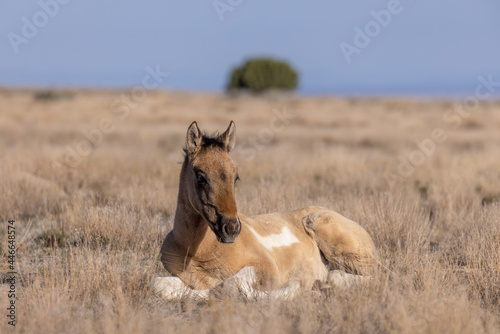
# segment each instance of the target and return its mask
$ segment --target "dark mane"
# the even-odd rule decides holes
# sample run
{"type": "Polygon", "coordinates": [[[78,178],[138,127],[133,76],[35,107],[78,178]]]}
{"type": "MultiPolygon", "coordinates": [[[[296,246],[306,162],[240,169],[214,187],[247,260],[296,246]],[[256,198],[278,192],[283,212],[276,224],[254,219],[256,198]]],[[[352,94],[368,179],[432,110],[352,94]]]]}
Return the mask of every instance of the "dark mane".
{"type": "MultiPolygon", "coordinates": [[[[202,135],[201,148],[204,149],[214,147],[218,148],[225,149],[225,145],[221,139],[220,134],[217,132],[210,135],[208,135],[204,133],[202,135]]],[[[184,147],[183,149],[186,159],[188,156],[188,152],[186,147],[184,147]]]]}
{"type": "Polygon", "coordinates": [[[211,135],[202,134],[202,148],[216,147],[224,149],[225,147],[224,143],[222,141],[218,132],[211,135]]]}

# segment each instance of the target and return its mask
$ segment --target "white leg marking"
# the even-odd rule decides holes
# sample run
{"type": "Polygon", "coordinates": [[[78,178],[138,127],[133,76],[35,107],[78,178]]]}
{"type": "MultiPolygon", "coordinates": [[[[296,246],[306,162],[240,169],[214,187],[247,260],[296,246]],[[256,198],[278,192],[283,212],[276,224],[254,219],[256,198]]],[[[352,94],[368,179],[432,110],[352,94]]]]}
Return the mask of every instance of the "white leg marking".
{"type": "Polygon", "coordinates": [[[259,234],[249,225],[245,224],[249,229],[255,236],[260,243],[267,249],[271,251],[273,248],[289,246],[295,243],[297,243],[300,241],[297,238],[290,230],[287,226],[283,226],[279,234],[271,234],[264,237],[259,234]]]}
{"type": "Polygon", "coordinates": [[[300,291],[301,287],[299,281],[295,280],[292,280],[287,282],[283,288],[271,291],[270,296],[271,298],[281,300],[285,300],[285,301],[294,299],[300,291]]]}
{"type": "MultiPolygon", "coordinates": [[[[269,298],[281,300],[289,300],[294,298],[300,290],[300,281],[292,280],[285,284],[283,288],[271,291],[271,292],[255,290],[253,285],[258,281],[253,267],[246,267],[224,281],[223,288],[225,292],[234,297],[240,295],[249,300],[254,300],[264,298],[269,298]]],[[[156,277],[151,282],[151,286],[154,294],[168,301],[174,301],[182,299],[184,297],[191,297],[200,300],[208,300],[212,290],[195,290],[188,287],[177,277],[172,277],[156,277]]]]}
{"type": "Polygon", "coordinates": [[[257,279],[254,268],[252,267],[245,267],[234,275],[228,278],[224,281],[223,288],[225,292],[235,296],[239,293],[249,299],[254,299],[254,293],[255,291],[253,287],[257,279]]]}
{"type": "Polygon", "coordinates": [[[208,299],[210,290],[196,290],[192,289],[187,286],[177,277],[173,276],[174,277],[156,277],[151,281],[151,285],[153,293],[166,300],[172,301],[179,300],[185,296],[194,297],[195,299],[206,300],[208,299]]]}
{"type": "Polygon", "coordinates": [[[349,287],[353,286],[358,286],[366,282],[371,280],[371,276],[364,276],[349,274],[339,270],[331,270],[328,275],[328,282],[335,287],[343,289],[351,288],[349,287]]]}
{"type": "Polygon", "coordinates": [[[269,291],[271,292],[255,290],[254,285],[257,280],[254,268],[252,267],[245,267],[233,276],[225,280],[224,285],[224,290],[228,293],[234,296],[238,294],[243,295],[246,299],[253,300],[269,297],[273,299],[285,300],[289,300],[294,298],[300,290],[300,282],[296,280],[292,280],[286,283],[284,287],[280,289],[269,291]]]}

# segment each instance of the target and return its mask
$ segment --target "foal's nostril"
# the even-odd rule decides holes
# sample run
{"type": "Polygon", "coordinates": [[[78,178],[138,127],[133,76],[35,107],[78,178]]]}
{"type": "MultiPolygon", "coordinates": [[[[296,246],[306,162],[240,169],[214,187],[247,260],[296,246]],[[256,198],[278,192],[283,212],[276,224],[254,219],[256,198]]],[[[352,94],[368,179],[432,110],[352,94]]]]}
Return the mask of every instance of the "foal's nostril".
{"type": "Polygon", "coordinates": [[[223,225],[222,230],[224,237],[229,237],[229,234],[227,230],[227,225],[223,225]]]}
{"type": "Polygon", "coordinates": [[[237,218],[238,226],[238,233],[237,231],[238,235],[241,231],[241,222],[239,218],[237,218]]]}

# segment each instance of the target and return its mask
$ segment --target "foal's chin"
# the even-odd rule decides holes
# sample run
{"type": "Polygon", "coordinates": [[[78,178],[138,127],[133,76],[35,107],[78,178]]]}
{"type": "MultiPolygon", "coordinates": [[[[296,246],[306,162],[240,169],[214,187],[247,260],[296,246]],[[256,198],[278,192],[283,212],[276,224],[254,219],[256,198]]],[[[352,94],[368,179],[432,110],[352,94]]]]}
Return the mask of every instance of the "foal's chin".
{"type": "Polygon", "coordinates": [[[237,238],[237,236],[231,237],[227,237],[225,238],[220,236],[216,234],[216,235],[218,242],[225,244],[230,244],[235,242],[237,238]]]}
{"type": "Polygon", "coordinates": [[[230,244],[235,242],[239,234],[239,233],[233,235],[227,234],[223,233],[225,232],[220,232],[220,231],[216,229],[212,229],[212,230],[216,237],[218,242],[225,244],[230,244]]]}

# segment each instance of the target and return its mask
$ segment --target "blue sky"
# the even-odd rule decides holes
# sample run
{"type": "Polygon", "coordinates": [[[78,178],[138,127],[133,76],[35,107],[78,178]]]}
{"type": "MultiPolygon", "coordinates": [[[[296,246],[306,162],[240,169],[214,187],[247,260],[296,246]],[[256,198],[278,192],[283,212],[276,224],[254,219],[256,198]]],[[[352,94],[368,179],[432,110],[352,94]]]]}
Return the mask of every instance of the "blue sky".
{"type": "Polygon", "coordinates": [[[377,1],[302,1],[222,0],[216,3],[226,4],[231,9],[219,16],[212,0],[192,1],[62,0],[53,16],[41,14],[42,4],[59,3],[55,0],[35,1],[2,1],[0,15],[0,86],[86,86],[125,87],[139,84],[145,73],[145,67],[158,64],[171,74],[163,84],[164,88],[204,91],[221,91],[225,87],[231,67],[241,64],[246,57],[263,55],[276,57],[290,61],[301,75],[299,92],[306,94],[392,94],[443,95],[473,92],[478,76],[491,74],[500,81],[500,0],[400,0],[397,8],[399,13],[391,15],[390,22],[384,27],[378,22],[379,32],[373,24],[369,45],[352,54],[349,64],[340,47],[343,42],[355,47],[355,27],[366,33],[366,24],[375,20],[371,11],[379,12],[397,4],[397,0],[377,1]],[[34,25],[38,19],[38,32],[27,37],[23,34],[24,18],[34,25]]]}

